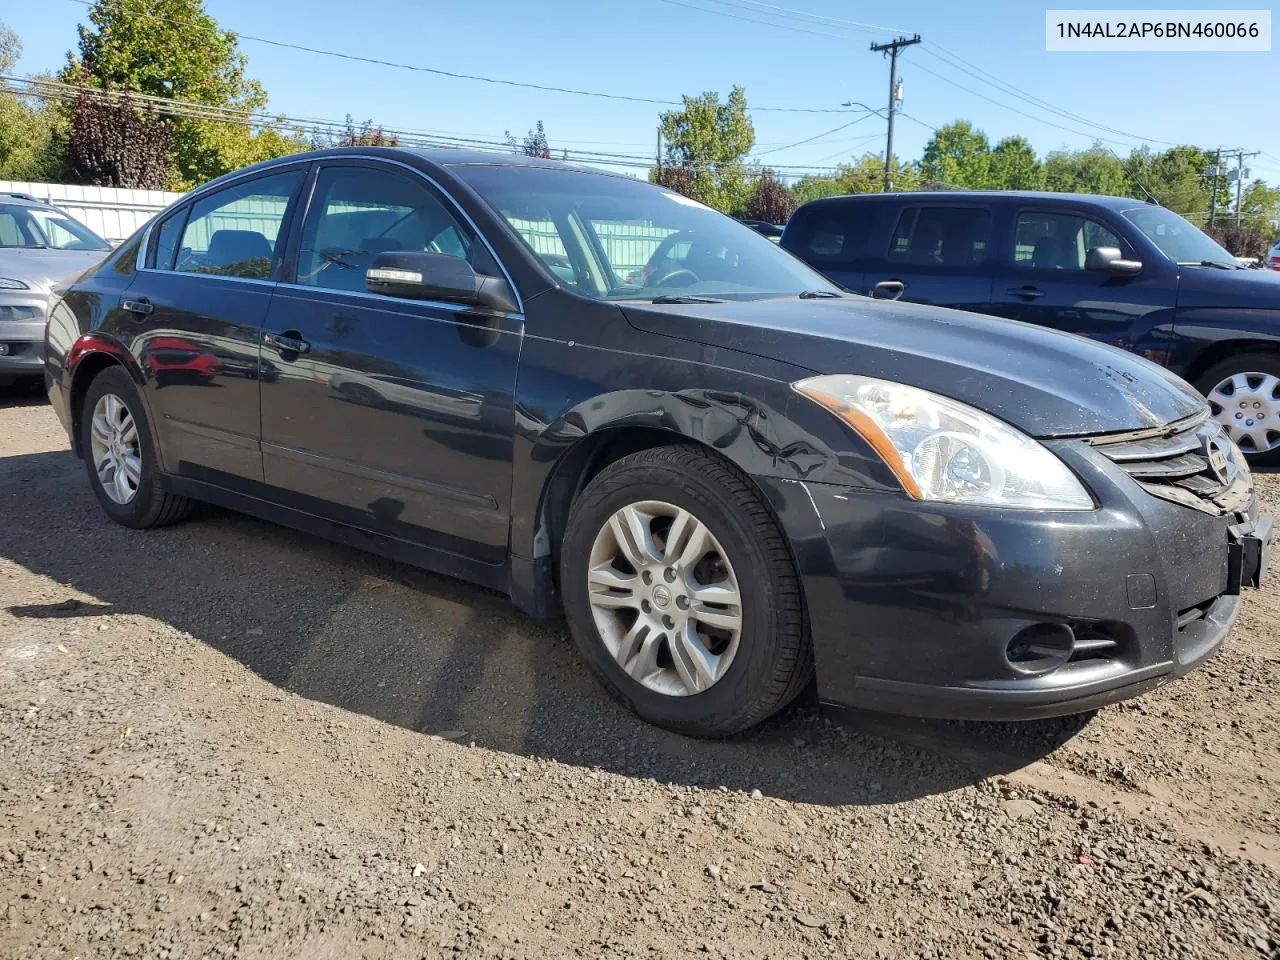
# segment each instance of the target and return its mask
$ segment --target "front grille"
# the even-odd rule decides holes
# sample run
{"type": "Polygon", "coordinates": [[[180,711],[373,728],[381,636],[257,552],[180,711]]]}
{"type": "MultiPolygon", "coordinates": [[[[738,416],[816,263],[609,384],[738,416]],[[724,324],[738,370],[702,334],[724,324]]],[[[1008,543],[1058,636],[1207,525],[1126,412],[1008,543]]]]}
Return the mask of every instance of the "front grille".
{"type": "Polygon", "coordinates": [[[1209,418],[1206,410],[1195,416],[1157,428],[1124,434],[1088,438],[1087,442],[1114,462],[1150,494],[1212,515],[1218,515],[1247,508],[1252,496],[1252,479],[1242,456],[1217,422],[1209,418]]]}

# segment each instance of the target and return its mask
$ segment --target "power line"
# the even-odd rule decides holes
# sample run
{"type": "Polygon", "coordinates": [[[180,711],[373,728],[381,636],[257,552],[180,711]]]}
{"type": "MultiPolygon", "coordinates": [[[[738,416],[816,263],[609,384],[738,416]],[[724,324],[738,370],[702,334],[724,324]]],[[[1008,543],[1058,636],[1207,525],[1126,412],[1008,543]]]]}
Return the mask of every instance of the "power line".
{"type": "Polygon", "coordinates": [[[827,131],[808,138],[758,153],[753,156],[758,157],[782,151],[810,143],[845,129],[863,121],[874,115],[874,111],[867,111],[864,115],[827,131]]]}
{"type": "MultiPolygon", "coordinates": [[[[452,78],[548,92],[662,106],[684,106],[683,101],[671,100],[612,93],[505,79],[399,62],[320,48],[232,30],[238,38],[281,48],[350,61],[370,64],[452,78]]],[[[753,110],[765,112],[832,114],[848,112],[841,109],[824,108],[757,106],[753,110]]],[[[143,15],[186,28],[190,26],[185,22],[148,11],[143,15]]],[[[93,6],[93,0],[67,0],[88,7],[93,6]]]]}

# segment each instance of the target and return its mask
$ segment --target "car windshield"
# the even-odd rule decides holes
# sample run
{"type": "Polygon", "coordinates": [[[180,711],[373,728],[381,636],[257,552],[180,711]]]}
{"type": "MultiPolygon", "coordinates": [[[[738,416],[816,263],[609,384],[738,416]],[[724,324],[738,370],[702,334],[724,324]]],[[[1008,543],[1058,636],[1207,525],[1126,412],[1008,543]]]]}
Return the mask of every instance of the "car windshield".
{"type": "Polygon", "coordinates": [[[1197,265],[1207,263],[1236,266],[1236,260],[1227,250],[1182,217],[1165,208],[1151,205],[1124,210],[1122,215],[1136,226],[1174,263],[1197,265]]]}
{"type": "Polygon", "coordinates": [[[669,299],[742,300],[781,296],[840,296],[840,291],[808,267],[747,226],[674,192],[632,179],[577,171],[500,165],[477,165],[452,168],[505,220],[526,245],[566,287],[599,300],[669,299]]]}
{"type": "Polygon", "coordinates": [[[105,251],[111,249],[110,245],[86,227],[57,211],[16,204],[0,204],[0,247],[50,249],[85,251],[105,251]]]}

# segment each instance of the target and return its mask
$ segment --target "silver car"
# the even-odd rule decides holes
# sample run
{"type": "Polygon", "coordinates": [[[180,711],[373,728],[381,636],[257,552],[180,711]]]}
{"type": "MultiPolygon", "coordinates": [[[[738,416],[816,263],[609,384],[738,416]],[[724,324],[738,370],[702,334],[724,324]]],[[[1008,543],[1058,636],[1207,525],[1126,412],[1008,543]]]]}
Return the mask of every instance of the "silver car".
{"type": "Polygon", "coordinates": [[[0,388],[20,379],[40,379],[43,374],[43,342],[51,296],[56,285],[71,280],[99,262],[111,248],[110,244],[57,208],[22,194],[0,194],[0,388]]]}

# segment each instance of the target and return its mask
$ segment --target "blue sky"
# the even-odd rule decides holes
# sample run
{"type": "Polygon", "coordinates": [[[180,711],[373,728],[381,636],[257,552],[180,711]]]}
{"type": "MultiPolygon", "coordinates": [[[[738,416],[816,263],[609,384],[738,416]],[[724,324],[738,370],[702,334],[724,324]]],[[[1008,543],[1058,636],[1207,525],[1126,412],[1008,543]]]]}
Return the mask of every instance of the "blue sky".
{"type": "MultiPolygon", "coordinates": [[[[363,4],[340,0],[205,0],[223,28],[289,42],[453,71],[664,100],[741,83],[752,107],[836,108],[849,99],[882,108],[887,97],[888,64],[867,46],[893,34],[832,22],[850,20],[921,34],[925,43],[907,50],[899,62],[908,116],[897,121],[895,153],[917,158],[934,126],[966,117],[992,137],[1023,134],[1041,154],[1057,147],[1083,147],[1100,135],[1121,155],[1142,140],[1244,147],[1265,152],[1248,162],[1254,175],[1280,183],[1280,130],[1274,106],[1280,75],[1277,53],[1047,53],[1044,49],[1044,6],[1022,2],[873,4],[843,0],[564,0],[488,0],[483,4],[384,0],[363,4]],[[1051,114],[986,82],[990,77],[1119,134],[1051,114]],[[802,11],[822,20],[781,13],[780,8],[802,11]]],[[[507,130],[520,135],[541,118],[554,147],[652,157],[660,106],[529,90],[327,58],[241,39],[251,72],[269,91],[272,111],[299,117],[372,119],[389,127],[497,139],[507,130]]],[[[837,133],[791,149],[778,149],[854,120],[857,115],[757,112],[753,114],[761,160],[782,166],[827,166],[869,149],[883,150],[884,121],[872,115],[837,133]]],[[[10,4],[0,15],[24,42],[23,73],[57,68],[76,41],[75,26],[88,11],[73,0],[10,4]]],[[[1199,1],[1197,9],[1241,7],[1199,1]]]]}

